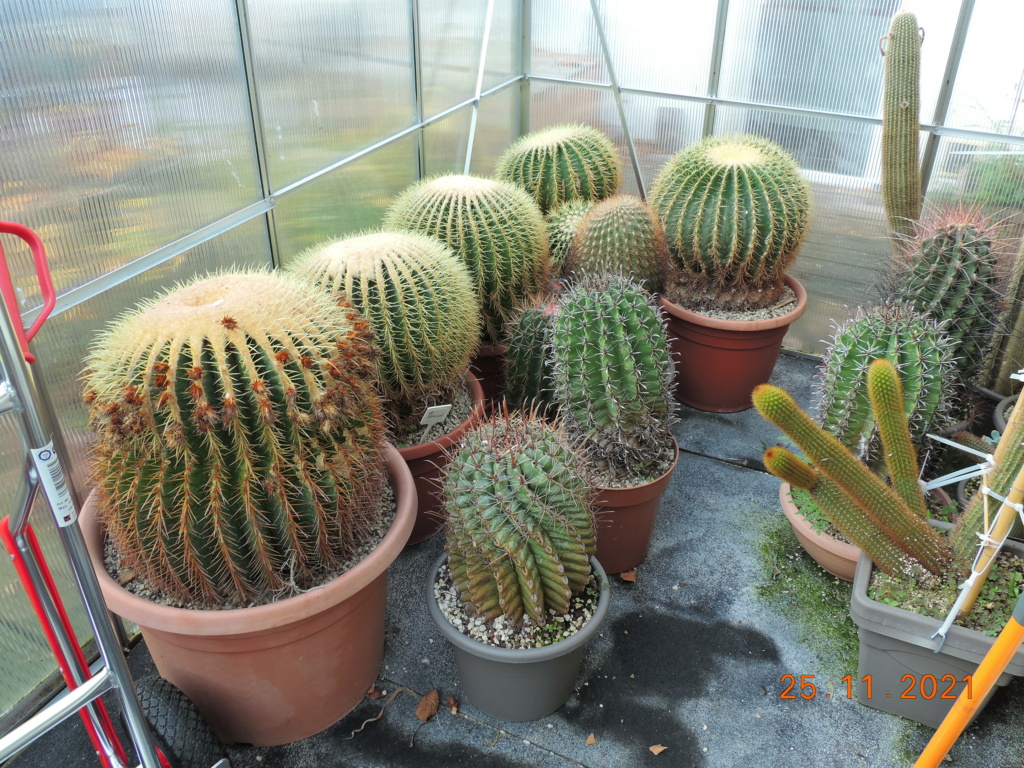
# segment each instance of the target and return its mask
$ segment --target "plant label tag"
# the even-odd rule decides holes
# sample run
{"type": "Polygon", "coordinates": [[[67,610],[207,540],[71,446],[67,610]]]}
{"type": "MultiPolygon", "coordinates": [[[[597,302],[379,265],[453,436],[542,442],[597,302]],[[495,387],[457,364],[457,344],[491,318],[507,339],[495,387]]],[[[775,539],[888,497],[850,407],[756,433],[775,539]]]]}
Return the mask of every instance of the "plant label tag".
{"type": "Polygon", "coordinates": [[[74,523],[77,518],[77,513],[59,460],[51,442],[42,448],[30,450],[33,462],[46,496],[59,527],[66,527],[74,523]]]}
{"type": "Polygon", "coordinates": [[[451,404],[428,407],[419,424],[429,427],[441,423],[446,419],[452,408],[451,404]]]}

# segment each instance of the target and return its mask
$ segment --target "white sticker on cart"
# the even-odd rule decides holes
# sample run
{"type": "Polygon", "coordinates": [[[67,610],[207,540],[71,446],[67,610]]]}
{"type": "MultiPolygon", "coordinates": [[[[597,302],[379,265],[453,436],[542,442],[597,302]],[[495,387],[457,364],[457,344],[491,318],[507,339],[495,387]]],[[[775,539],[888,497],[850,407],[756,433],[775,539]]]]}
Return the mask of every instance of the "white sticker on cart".
{"type": "Polygon", "coordinates": [[[55,516],[58,526],[67,527],[76,521],[77,515],[59,459],[51,442],[42,448],[31,450],[33,461],[48,501],[55,516]]]}

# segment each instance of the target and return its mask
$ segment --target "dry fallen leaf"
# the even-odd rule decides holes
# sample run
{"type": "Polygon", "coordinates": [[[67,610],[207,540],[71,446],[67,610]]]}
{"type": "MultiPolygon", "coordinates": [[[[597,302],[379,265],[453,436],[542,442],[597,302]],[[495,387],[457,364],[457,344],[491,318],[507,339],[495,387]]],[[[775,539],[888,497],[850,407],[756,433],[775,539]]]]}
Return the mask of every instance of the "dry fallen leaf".
{"type": "Polygon", "coordinates": [[[375,685],[371,685],[365,696],[371,700],[376,700],[380,698],[384,695],[384,692],[375,685]]]}
{"type": "Polygon", "coordinates": [[[590,733],[587,738],[586,740],[586,744],[588,745],[592,745],[596,743],[596,739],[594,733],[590,733]]]}
{"type": "Polygon", "coordinates": [[[659,755],[668,748],[662,745],[658,744],[649,747],[649,749],[654,755],[659,755]]]}
{"type": "Polygon", "coordinates": [[[131,569],[124,569],[119,572],[118,577],[118,583],[122,586],[126,585],[129,582],[136,577],[137,574],[131,569]]]}
{"type": "Polygon", "coordinates": [[[618,574],[622,580],[631,583],[635,583],[637,578],[637,569],[633,568],[635,569],[625,572],[618,574]]]}
{"type": "Polygon", "coordinates": [[[451,694],[448,698],[447,703],[449,709],[452,715],[456,715],[458,712],[458,704],[455,698],[451,694]]]}
{"type": "Polygon", "coordinates": [[[430,718],[436,714],[439,704],[439,695],[436,689],[432,689],[422,697],[416,709],[415,714],[417,718],[426,723],[430,718]]]}

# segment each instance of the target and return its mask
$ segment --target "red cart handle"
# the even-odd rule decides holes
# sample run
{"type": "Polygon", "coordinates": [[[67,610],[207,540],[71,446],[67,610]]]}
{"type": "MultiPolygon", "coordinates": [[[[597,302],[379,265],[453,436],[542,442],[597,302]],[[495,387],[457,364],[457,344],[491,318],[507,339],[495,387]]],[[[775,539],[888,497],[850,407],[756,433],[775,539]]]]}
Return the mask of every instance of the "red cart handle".
{"type": "Polygon", "coordinates": [[[1,245],[0,250],[0,291],[13,321],[25,359],[29,363],[34,363],[36,358],[29,350],[28,343],[40,329],[55,306],[56,296],[48,265],[44,246],[40,238],[30,229],[24,225],[0,221],[0,234],[12,234],[25,241],[32,251],[36,275],[40,286],[43,299],[42,310],[30,328],[26,330],[21,325],[17,299],[9,267],[1,245]]]}

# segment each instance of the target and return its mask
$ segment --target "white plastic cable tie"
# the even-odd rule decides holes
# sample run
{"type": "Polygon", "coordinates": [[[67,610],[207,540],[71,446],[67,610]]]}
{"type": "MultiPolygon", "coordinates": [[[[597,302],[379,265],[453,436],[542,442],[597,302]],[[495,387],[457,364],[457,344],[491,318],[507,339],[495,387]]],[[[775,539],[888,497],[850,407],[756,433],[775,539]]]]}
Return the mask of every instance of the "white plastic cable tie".
{"type": "Polygon", "coordinates": [[[995,499],[1015,510],[1019,514],[1024,513],[1024,503],[1011,503],[1003,496],[996,492],[984,483],[979,490],[979,492],[995,499]]]}
{"type": "Polygon", "coordinates": [[[986,463],[990,463],[994,465],[994,455],[969,447],[948,439],[936,435],[928,434],[927,437],[938,442],[948,445],[981,458],[985,459],[986,463]]]}
{"type": "Polygon", "coordinates": [[[1020,381],[1024,381],[1024,368],[1016,372],[1009,375],[1009,378],[1020,381]]]}
{"type": "Polygon", "coordinates": [[[939,642],[934,651],[936,653],[940,652],[948,631],[955,621],[961,607],[967,596],[969,588],[975,583],[979,575],[977,571],[972,570],[970,575],[963,584],[959,585],[959,595],[951,608],[942,624],[931,637],[931,639],[939,638],[939,642]]]}
{"type": "Polygon", "coordinates": [[[929,491],[935,488],[955,483],[964,479],[968,479],[982,475],[989,471],[994,465],[994,463],[986,462],[985,463],[973,465],[963,469],[957,470],[925,483],[921,483],[923,490],[929,491]]]}

